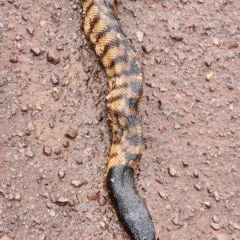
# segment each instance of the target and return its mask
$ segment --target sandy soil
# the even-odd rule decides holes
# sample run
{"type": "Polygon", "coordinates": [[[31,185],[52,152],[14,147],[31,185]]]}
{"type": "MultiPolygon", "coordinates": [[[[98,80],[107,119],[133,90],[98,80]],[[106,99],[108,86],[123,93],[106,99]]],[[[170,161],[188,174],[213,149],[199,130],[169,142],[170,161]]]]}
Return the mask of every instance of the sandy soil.
{"type": "MultiPolygon", "coordinates": [[[[82,30],[81,1],[0,0],[0,202],[0,240],[66,240],[129,239],[120,225],[107,195],[105,184],[105,169],[110,146],[105,97],[108,91],[107,79],[102,67],[93,51],[82,30]]],[[[123,0],[119,7],[119,19],[121,27],[133,46],[143,66],[146,82],[139,113],[142,124],[146,147],[136,179],[141,195],[145,198],[153,219],[158,239],[165,240],[193,240],[197,239],[214,240],[240,240],[240,80],[240,2],[236,0],[154,0],[123,0]]]]}

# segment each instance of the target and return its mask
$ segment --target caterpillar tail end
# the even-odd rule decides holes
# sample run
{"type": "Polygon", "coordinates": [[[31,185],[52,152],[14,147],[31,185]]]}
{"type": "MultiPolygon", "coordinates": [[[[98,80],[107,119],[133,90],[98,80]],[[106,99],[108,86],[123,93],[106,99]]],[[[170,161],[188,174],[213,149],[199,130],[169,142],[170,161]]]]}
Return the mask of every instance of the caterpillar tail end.
{"type": "Polygon", "coordinates": [[[139,194],[136,188],[134,180],[134,175],[133,168],[129,166],[121,164],[119,164],[114,167],[110,168],[107,175],[107,186],[109,190],[109,194],[113,204],[116,210],[119,220],[122,222],[125,229],[131,238],[133,240],[155,240],[155,230],[151,218],[150,214],[145,203],[139,194]]]}

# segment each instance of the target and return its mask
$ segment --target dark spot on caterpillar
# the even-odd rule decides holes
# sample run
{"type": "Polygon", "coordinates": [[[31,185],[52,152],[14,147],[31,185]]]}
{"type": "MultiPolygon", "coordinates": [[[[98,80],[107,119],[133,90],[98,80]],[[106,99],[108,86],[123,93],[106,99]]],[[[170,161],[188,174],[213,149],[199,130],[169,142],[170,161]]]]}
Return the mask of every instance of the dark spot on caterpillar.
{"type": "MultiPolygon", "coordinates": [[[[124,130],[127,130],[138,125],[138,123],[136,117],[132,115],[131,116],[127,116],[125,112],[122,110],[120,111],[114,111],[114,114],[115,118],[119,120],[118,122],[120,123],[121,122],[121,124],[124,130]],[[122,121],[120,121],[121,119],[122,121]]],[[[135,145],[138,146],[138,145],[139,144],[135,145]]],[[[131,140],[130,141],[131,143],[131,140]]]]}
{"type": "Polygon", "coordinates": [[[137,147],[137,146],[141,145],[143,140],[142,135],[141,135],[138,133],[135,134],[130,137],[128,137],[128,142],[129,140],[130,144],[137,147]]]}
{"type": "Polygon", "coordinates": [[[138,100],[135,96],[135,98],[131,97],[130,98],[126,97],[125,98],[125,102],[126,106],[132,109],[136,109],[137,108],[138,100]]]}
{"type": "Polygon", "coordinates": [[[122,44],[123,44],[121,39],[115,38],[117,39],[114,39],[110,41],[103,46],[103,50],[101,54],[100,53],[100,58],[103,59],[105,55],[106,55],[109,50],[115,47],[120,47],[121,45],[122,44]]]}
{"type": "Polygon", "coordinates": [[[113,158],[117,156],[117,153],[112,153],[109,158],[111,158],[109,159],[113,158]]]}
{"type": "Polygon", "coordinates": [[[113,113],[115,117],[125,117],[126,119],[126,116],[125,111],[121,110],[115,110],[113,113]]]}
{"type": "Polygon", "coordinates": [[[96,38],[96,42],[98,42],[101,38],[105,36],[110,32],[113,30],[117,32],[115,33],[121,33],[121,30],[119,26],[114,24],[112,25],[108,25],[107,28],[98,33],[95,37],[96,38]]]}
{"type": "Polygon", "coordinates": [[[108,9],[109,10],[110,9],[114,11],[114,10],[116,7],[116,2],[118,1],[114,0],[113,1],[111,0],[112,1],[106,0],[103,1],[105,5],[108,9]]]}
{"type": "Polygon", "coordinates": [[[87,15],[90,10],[94,5],[94,1],[91,1],[91,2],[88,6],[85,11],[85,15],[87,15]]]}
{"type": "Polygon", "coordinates": [[[97,16],[96,14],[90,23],[90,28],[88,30],[87,34],[90,36],[93,32],[95,26],[100,20],[101,19],[99,14],[97,14],[97,16]]]}
{"type": "Polygon", "coordinates": [[[109,99],[108,98],[108,103],[113,103],[123,98],[123,96],[121,94],[119,95],[114,96],[109,99]]]}
{"type": "Polygon", "coordinates": [[[130,65],[131,67],[130,68],[131,72],[137,75],[141,73],[141,70],[139,66],[138,61],[135,55],[132,60],[130,65]]]}
{"type": "Polygon", "coordinates": [[[136,117],[134,116],[130,116],[128,117],[127,118],[127,124],[125,128],[127,129],[137,126],[138,123],[136,117]]]}
{"type": "Polygon", "coordinates": [[[132,92],[137,93],[142,92],[142,83],[138,81],[132,81],[131,80],[130,85],[132,92]]]}
{"type": "Polygon", "coordinates": [[[128,56],[125,51],[124,55],[116,56],[118,57],[113,58],[108,66],[109,70],[110,69],[115,66],[115,64],[122,62],[127,63],[128,61],[128,56]]]}
{"type": "Polygon", "coordinates": [[[134,56],[130,64],[129,70],[122,70],[122,71],[115,74],[114,77],[122,77],[120,76],[124,75],[129,77],[130,76],[142,74],[142,72],[140,68],[137,63],[137,58],[134,56]]]}
{"type": "Polygon", "coordinates": [[[128,162],[132,161],[136,161],[136,160],[140,159],[141,155],[140,154],[130,153],[127,152],[125,155],[125,157],[128,162]]]}
{"type": "MultiPolygon", "coordinates": [[[[120,144],[120,140],[118,139],[114,139],[116,140],[112,141],[112,145],[113,144],[117,145],[120,144]]],[[[117,154],[116,155],[117,157],[117,154]]]]}
{"type": "Polygon", "coordinates": [[[117,85],[114,89],[119,89],[117,90],[121,89],[125,89],[129,87],[129,84],[127,82],[122,84],[117,85]]]}
{"type": "Polygon", "coordinates": [[[110,20],[116,20],[116,17],[114,13],[110,11],[106,12],[104,12],[104,15],[110,20]]]}

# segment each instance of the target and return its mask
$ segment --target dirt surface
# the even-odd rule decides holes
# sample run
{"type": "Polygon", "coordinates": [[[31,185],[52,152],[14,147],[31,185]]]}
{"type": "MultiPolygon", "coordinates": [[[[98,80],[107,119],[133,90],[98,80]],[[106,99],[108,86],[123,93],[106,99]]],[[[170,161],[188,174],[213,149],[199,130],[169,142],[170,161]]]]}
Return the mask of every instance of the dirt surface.
{"type": "MultiPolygon", "coordinates": [[[[93,51],[82,30],[81,1],[0,0],[0,209],[0,240],[64,240],[129,239],[120,225],[107,195],[105,184],[105,170],[110,144],[105,97],[108,91],[107,79],[101,64],[93,51]]],[[[196,239],[215,240],[240,240],[240,87],[240,2],[236,0],[211,0],[135,1],[123,0],[119,7],[119,19],[121,27],[133,46],[143,66],[146,82],[139,112],[142,124],[146,147],[136,178],[139,191],[146,201],[152,216],[158,238],[162,240],[196,239]]]]}

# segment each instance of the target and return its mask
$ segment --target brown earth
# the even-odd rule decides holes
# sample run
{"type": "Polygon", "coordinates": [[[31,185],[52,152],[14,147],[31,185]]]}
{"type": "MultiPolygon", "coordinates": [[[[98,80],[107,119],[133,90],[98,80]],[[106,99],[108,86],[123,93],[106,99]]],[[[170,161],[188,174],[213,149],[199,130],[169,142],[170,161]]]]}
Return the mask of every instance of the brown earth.
{"type": "MultiPolygon", "coordinates": [[[[0,0],[0,209],[0,239],[31,240],[96,239],[129,239],[120,225],[107,195],[105,184],[105,169],[110,146],[105,97],[108,91],[106,75],[83,32],[81,14],[81,1],[0,0]]],[[[172,0],[141,0],[135,1],[123,0],[119,7],[119,18],[121,27],[137,53],[143,66],[146,82],[139,113],[145,138],[146,149],[142,158],[140,168],[136,173],[136,181],[141,194],[145,199],[152,216],[158,238],[162,240],[200,239],[209,240],[240,240],[240,80],[240,2],[236,0],[172,0]]]]}

